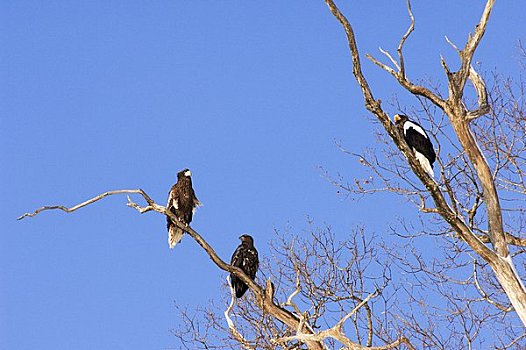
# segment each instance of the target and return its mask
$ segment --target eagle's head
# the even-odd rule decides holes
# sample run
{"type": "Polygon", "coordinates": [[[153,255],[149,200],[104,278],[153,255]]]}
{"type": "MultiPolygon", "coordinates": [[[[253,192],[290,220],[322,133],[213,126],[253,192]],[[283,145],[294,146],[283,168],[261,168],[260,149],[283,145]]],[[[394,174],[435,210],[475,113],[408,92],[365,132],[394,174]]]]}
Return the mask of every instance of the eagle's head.
{"type": "Polygon", "coordinates": [[[187,169],[185,169],[181,171],[177,174],[178,179],[185,177],[186,177],[190,178],[191,176],[191,172],[190,170],[186,168],[187,169]]]}
{"type": "Polygon", "coordinates": [[[250,235],[246,234],[244,234],[239,237],[240,241],[241,239],[242,244],[247,244],[252,247],[254,242],[253,239],[250,235]]]}
{"type": "Polygon", "coordinates": [[[404,123],[404,122],[408,120],[408,117],[404,115],[397,114],[394,116],[394,120],[395,124],[399,125],[404,123]]]}

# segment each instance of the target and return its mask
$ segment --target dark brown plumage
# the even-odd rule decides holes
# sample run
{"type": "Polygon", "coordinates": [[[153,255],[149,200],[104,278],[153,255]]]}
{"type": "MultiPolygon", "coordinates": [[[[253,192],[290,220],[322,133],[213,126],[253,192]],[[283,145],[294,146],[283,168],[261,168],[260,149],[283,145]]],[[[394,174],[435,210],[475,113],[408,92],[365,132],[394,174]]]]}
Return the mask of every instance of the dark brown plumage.
{"type": "MultiPolygon", "coordinates": [[[[249,235],[243,234],[245,235],[240,236],[241,244],[236,249],[231,258],[231,265],[239,268],[249,277],[254,280],[259,266],[258,253],[254,245],[253,238],[249,235]]],[[[248,286],[236,276],[232,272],[230,275],[231,283],[237,298],[241,298],[247,290],[248,286]]]]}
{"type": "MultiPolygon", "coordinates": [[[[176,216],[178,220],[187,225],[192,221],[193,213],[196,207],[201,205],[195,194],[192,186],[191,173],[189,169],[184,169],[177,174],[177,184],[173,185],[169,193],[167,208],[176,216]]],[[[168,240],[170,248],[173,248],[181,239],[184,231],[175,225],[167,215],[167,225],[169,236],[168,240]]]]}

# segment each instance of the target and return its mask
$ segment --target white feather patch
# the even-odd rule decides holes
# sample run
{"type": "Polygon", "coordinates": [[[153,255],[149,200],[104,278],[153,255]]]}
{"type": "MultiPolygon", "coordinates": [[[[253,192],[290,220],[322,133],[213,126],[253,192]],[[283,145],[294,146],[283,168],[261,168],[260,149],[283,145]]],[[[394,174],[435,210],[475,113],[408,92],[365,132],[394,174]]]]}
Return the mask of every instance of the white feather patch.
{"type": "Polygon", "coordinates": [[[412,128],[420,134],[424,136],[425,138],[429,138],[428,137],[425,131],[418,125],[410,121],[406,121],[404,124],[404,135],[407,134],[407,130],[410,128],[412,128]]]}
{"type": "Polygon", "coordinates": [[[187,177],[190,177],[191,176],[191,172],[192,171],[188,170],[183,174],[187,177]]]}
{"type": "Polygon", "coordinates": [[[184,232],[180,229],[174,225],[171,225],[169,229],[168,242],[171,249],[175,247],[181,240],[184,232]]]}
{"type": "Polygon", "coordinates": [[[416,157],[423,168],[430,177],[434,178],[434,172],[429,161],[424,155],[417,151],[413,148],[413,149],[415,156],[416,157]]]}

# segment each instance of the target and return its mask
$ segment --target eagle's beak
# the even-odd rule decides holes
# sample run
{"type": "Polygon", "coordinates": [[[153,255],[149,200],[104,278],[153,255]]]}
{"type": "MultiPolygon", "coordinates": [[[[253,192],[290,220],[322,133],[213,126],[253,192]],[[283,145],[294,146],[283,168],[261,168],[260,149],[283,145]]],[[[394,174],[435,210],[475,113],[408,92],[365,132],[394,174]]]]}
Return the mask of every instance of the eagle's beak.
{"type": "Polygon", "coordinates": [[[191,172],[192,171],[188,170],[183,174],[187,177],[191,177],[191,172]]]}
{"type": "Polygon", "coordinates": [[[397,123],[401,120],[401,118],[399,114],[396,114],[394,117],[394,122],[397,123]]]}

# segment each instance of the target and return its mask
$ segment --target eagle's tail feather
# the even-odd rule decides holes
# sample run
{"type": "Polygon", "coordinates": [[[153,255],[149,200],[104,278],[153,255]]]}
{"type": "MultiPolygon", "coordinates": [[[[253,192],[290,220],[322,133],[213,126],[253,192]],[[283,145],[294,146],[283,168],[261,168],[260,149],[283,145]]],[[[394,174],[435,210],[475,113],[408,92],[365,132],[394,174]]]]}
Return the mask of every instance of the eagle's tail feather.
{"type": "Polygon", "coordinates": [[[416,157],[419,161],[421,165],[429,176],[432,178],[434,178],[434,172],[432,166],[427,158],[422,154],[417,151],[415,151],[415,155],[416,157]]]}
{"type": "Polygon", "coordinates": [[[168,240],[168,241],[170,248],[174,248],[176,244],[177,244],[181,241],[184,231],[175,225],[170,225],[168,231],[169,231],[168,240]]]}
{"type": "Polygon", "coordinates": [[[235,287],[236,296],[237,298],[241,298],[244,295],[248,288],[248,286],[242,282],[240,281],[239,280],[235,287]]]}

